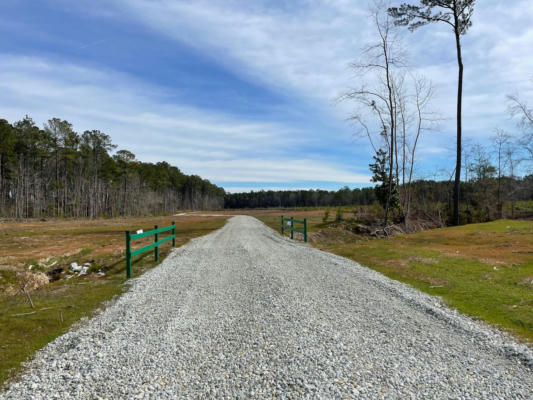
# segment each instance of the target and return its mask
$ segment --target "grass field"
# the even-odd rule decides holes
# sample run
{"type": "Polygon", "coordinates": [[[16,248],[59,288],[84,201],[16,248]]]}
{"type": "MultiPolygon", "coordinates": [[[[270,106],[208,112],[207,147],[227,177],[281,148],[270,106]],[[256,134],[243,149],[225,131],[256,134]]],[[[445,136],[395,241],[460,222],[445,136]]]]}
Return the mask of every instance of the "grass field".
{"type": "MultiPolygon", "coordinates": [[[[206,234],[223,226],[227,218],[199,217],[157,217],[153,218],[126,218],[94,220],[78,220],[36,221],[0,224],[0,384],[17,371],[21,362],[27,359],[38,349],[68,330],[70,326],[85,317],[89,317],[106,302],[125,290],[125,260],[124,256],[125,240],[124,230],[142,229],[148,230],[154,226],[169,226],[171,221],[176,221],[176,246],[182,245],[192,238],[206,234]],[[32,266],[32,271],[46,270],[60,266],[69,266],[71,262],[83,263],[90,262],[89,274],[82,277],[75,276],[70,279],[61,279],[50,283],[30,293],[35,308],[31,308],[28,298],[22,294],[14,295],[20,274],[32,266]],[[105,276],[97,275],[96,271],[103,271],[105,276]]],[[[136,258],[133,264],[133,277],[137,276],[155,265],[152,252],[148,252],[136,258]]],[[[164,260],[171,246],[167,242],[160,249],[160,260],[164,260]]],[[[134,249],[141,245],[143,241],[136,241],[134,249]]]]}
{"type": "Polygon", "coordinates": [[[404,282],[432,295],[440,296],[450,306],[477,319],[481,319],[513,334],[518,338],[529,343],[533,343],[533,221],[502,220],[481,224],[431,230],[384,239],[371,239],[355,235],[341,228],[329,228],[322,222],[323,210],[289,212],[285,211],[255,213],[255,216],[274,229],[280,230],[279,215],[306,217],[309,222],[312,244],[316,247],[352,259],[378,271],[391,278],[404,282]]]}
{"type": "MultiPolygon", "coordinates": [[[[74,221],[68,220],[0,224],[0,383],[16,372],[22,362],[47,343],[68,330],[73,323],[90,316],[107,301],[125,290],[124,230],[149,229],[154,225],[167,226],[174,219],[177,224],[177,247],[192,238],[203,235],[224,225],[226,218],[188,216],[184,217],[133,218],[74,221]],[[16,288],[17,274],[33,266],[33,270],[69,265],[73,260],[79,263],[92,262],[89,276],[54,281],[30,294],[36,309],[32,309],[26,297],[20,294],[16,296],[8,295],[10,289],[16,288]],[[105,271],[105,277],[94,273],[100,270],[105,271]]],[[[255,216],[277,231],[280,229],[280,215],[308,219],[311,243],[318,248],[355,260],[388,276],[440,297],[449,305],[473,317],[493,324],[528,342],[533,342],[533,221],[502,220],[488,223],[432,230],[385,239],[372,239],[354,234],[342,228],[342,223],[332,223],[336,210],[331,208],[329,222],[323,222],[324,209],[299,209],[295,210],[240,210],[222,213],[227,215],[244,214],[255,216]]],[[[153,256],[151,252],[137,258],[133,266],[134,277],[154,266],[153,256]]],[[[161,261],[167,255],[169,247],[166,243],[160,251],[161,261]]],[[[354,218],[346,207],[344,218],[354,218]]]]}

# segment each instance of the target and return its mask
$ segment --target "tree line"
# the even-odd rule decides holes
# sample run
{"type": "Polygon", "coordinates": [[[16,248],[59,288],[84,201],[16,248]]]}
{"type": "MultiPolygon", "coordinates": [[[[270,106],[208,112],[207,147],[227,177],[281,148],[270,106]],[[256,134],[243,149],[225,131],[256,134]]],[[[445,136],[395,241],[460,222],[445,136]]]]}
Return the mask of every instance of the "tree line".
{"type": "Polygon", "coordinates": [[[26,116],[23,120],[12,123],[0,118],[0,216],[15,218],[62,217],[91,218],[171,213],[178,209],[213,209],[223,207],[225,193],[223,189],[196,175],[187,175],[166,162],[148,163],[138,161],[133,153],[124,149],[114,152],[117,146],[113,144],[110,136],[98,130],[87,130],[79,135],[68,121],[54,118],[45,123],[43,129],[39,128],[30,117],[26,116]]]}
{"type": "Polygon", "coordinates": [[[281,191],[263,190],[255,192],[226,194],[224,203],[224,207],[230,209],[253,208],[277,208],[310,207],[339,206],[356,204],[365,205],[373,204],[376,200],[374,189],[370,187],[361,189],[357,188],[352,190],[347,187],[345,187],[337,191],[317,190],[293,190],[281,191]]]}
{"type": "MultiPolygon", "coordinates": [[[[533,212],[523,213],[515,212],[517,202],[533,200],[533,160],[530,146],[525,142],[527,135],[516,138],[500,129],[491,138],[491,145],[469,142],[463,143],[462,168],[463,173],[460,188],[460,204],[459,213],[462,223],[482,222],[505,217],[531,217],[533,212]]],[[[442,171],[443,175],[450,174],[449,179],[440,181],[419,179],[405,184],[394,184],[390,203],[392,212],[391,221],[395,223],[401,223],[407,227],[411,219],[423,219],[427,217],[433,220],[439,220],[439,225],[455,224],[454,193],[453,173],[442,171]],[[408,204],[409,218],[405,214],[405,204],[408,204]]],[[[379,151],[370,165],[374,182],[379,183],[375,186],[376,200],[385,209],[388,195],[387,154],[383,151],[379,151]]]]}
{"type": "MultiPolygon", "coordinates": [[[[533,201],[533,175],[519,176],[505,175],[485,157],[484,149],[476,144],[467,154],[463,170],[466,176],[461,184],[461,205],[460,214],[464,223],[485,222],[500,218],[533,217],[533,202],[524,208],[521,203],[533,201]]],[[[315,190],[259,191],[243,193],[226,193],[223,206],[228,209],[281,208],[306,207],[371,206],[375,204],[384,205],[380,200],[380,191],[386,193],[386,187],[373,187],[352,189],[345,187],[337,191],[315,190]]],[[[409,189],[412,200],[412,220],[433,222],[435,226],[446,226],[453,220],[453,197],[454,183],[452,179],[446,180],[419,179],[411,182],[409,189]]],[[[403,193],[408,189],[403,186],[398,186],[399,193],[403,193]]],[[[395,222],[402,222],[401,216],[397,215],[395,222]]]]}
{"type": "MultiPolygon", "coordinates": [[[[463,144],[462,169],[462,177],[460,189],[460,218],[463,223],[484,222],[500,218],[531,218],[533,214],[533,146],[533,113],[527,103],[514,97],[509,99],[511,109],[520,119],[520,126],[525,129],[523,135],[516,137],[498,128],[491,137],[488,144],[467,141],[463,144]]],[[[378,151],[370,168],[374,175],[375,186],[360,189],[345,187],[337,191],[315,190],[269,191],[262,190],[255,192],[226,194],[224,204],[225,208],[268,208],[362,206],[378,204],[378,208],[384,211],[376,214],[376,218],[383,218],[387,200],[389,165],[386,151],[378,151]]],[[[454,223],[454,194],[455,188],[454,173],[443,171],[441,176],[448,174],[449,179],[406,179],[393,186],[393,200],[389,206],[397,211],[391,214],[391,222],[404,224],[407,230],[411,229],[403,214],[408,200],[411,223],[415,222],[415,229],[419,222],[430,222],[432,226],[444,226],[454,223]]]]}

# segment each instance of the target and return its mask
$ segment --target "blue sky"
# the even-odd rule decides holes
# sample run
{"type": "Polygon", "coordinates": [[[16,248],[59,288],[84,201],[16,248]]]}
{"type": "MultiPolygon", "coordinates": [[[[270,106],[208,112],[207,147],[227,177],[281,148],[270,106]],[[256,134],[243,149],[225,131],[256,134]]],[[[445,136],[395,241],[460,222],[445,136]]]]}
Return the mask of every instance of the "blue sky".
{"type": "MultiPolygon", "coordinates": [[[[342,186],[358,187],[369,184],[368,164],[372,156],[367,141],[354,136],[354,127],[347,122],[353,105],[335,101],[347,88],[357,85],[348,65],[359,57],[361,48],[374,38],[366,2],[351,0],[77,0],[1,0],[0,15],[0,116],[12,122],[28,114],[40,125],[53,116],[72,121],[76,130],[99,129],[109,134],[120,148],[128,148],[142,161],[168,161],[189,174],[198,174],[233,192],[261,188],[315,188],[336,189],[342,186]]],[[[466,72],[464,129],[466,140],[486,142],[496,127],[514,132],[515,128],[506,111],[505,94],[519,93],[532,97],[533,59],[533,4],[530,0],[478,1],[473,27],[464,40],[466,72]]],[[[421,177],[433,177],[453,169],[455,86],[456,65],[453,38],[445,26],[431,26],[411,34],[406,30],[400,32],[412,69],[432,80],[435,90],[433,105],[442,118],[438,131],[426,134],[421,143],[416,174],[421,177]]]]}

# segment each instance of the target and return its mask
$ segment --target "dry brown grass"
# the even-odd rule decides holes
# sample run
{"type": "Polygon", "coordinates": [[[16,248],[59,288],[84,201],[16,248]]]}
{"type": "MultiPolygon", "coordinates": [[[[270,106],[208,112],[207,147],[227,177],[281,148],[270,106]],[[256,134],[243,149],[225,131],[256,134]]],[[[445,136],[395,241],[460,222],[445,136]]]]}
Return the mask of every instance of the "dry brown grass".
{"type": "Polygon", "coordinates": [[[47,285],[50,281],[49,277],[45,274],[41,272],[36,272],[22,271],[16,273],[16,285],[9,284],[4,292],[9,296],[13,296],[18,294],[19,292],[24,291],[29,293],[47,285]]]}
{"type": "MultiPolygon", "coordinates": [[[[84,252],[90,253],[90,258],[98,258],[111,255],[119,256],[124,252],[125,244],[124,230],[151,229],[156,225],[161,227],[170,225],[172,221],[176,221],[177,231],[192,230],[195,224],[201,224],[211,217],[174,217],[141,217],[106,219],[90,220],[60,220],[13,222],[0,222],[0,271],[20,271],[34,264],[49,266],[58,257],[68,258],[84,252]]],[[[176,241],[178,246],[186,242],[189,238],[185,235],[178,235],[176,241]]],[[[136,246],[142,245],[144,241],[135,241],[136,246]]],[[[149,242],[151,238],[145,238],[144,243],[149,242]]]]}
{"type": "Polygon", "coordinates": [[[324,213],[324,209],[314,209],[310,210],[300,209],[281,209],[276,208],[272,209],[253,209],[233,210],[217,211],[216,214],[227,215],[247,215],[256,217],[275,216],[303,216],[310,217],[314,216],[318,216],[322,217],[324,213]]]}

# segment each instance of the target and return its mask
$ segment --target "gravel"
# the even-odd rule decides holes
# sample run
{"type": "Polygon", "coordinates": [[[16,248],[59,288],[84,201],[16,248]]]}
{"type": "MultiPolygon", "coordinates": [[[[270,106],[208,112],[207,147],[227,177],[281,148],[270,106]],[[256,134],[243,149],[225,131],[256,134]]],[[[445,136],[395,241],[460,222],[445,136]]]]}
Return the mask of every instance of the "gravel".
{"type": "Polygon", "coordinates": [[[0,394],[2,399],[97,399],[138,398],[153,399],[250,398],[473,399],[533,399],[533,359],[531,351],[502,334],[441,305],[438,300],[348,260],[282,237],[254,218],[237,215],[225,227],[174,251],[160,266],[133,280],[131,289],[95,318],[55,340],[39,352],[22,375],[0,394]]]}

